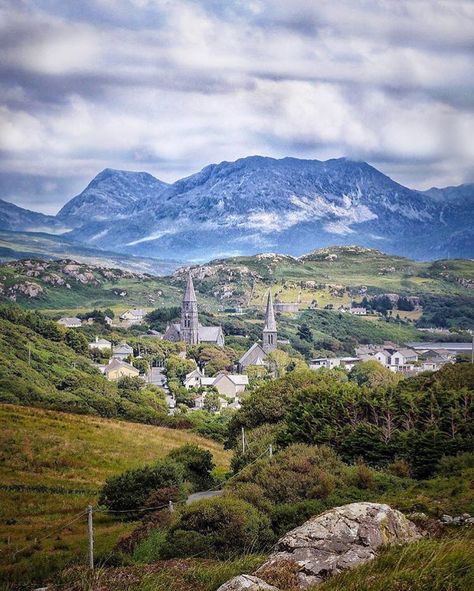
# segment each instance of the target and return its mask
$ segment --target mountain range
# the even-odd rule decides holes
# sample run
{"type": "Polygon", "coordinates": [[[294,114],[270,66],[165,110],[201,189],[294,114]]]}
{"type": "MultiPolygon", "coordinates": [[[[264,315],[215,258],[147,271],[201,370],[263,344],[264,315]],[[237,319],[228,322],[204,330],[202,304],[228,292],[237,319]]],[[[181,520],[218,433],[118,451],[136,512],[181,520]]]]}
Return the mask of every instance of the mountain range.
{"type": "Polygon", "coordinates": [[[100,249],[141,256],[203,261],[213,258],[269,251],[297,255],[310,250],[335,244],[356,244],[422,260],[441,258],[474,258],[474,184],[418,191],[403,186],[367,163],[341,158],[324,161],[290,158],[276,159],[252,155],[235,161],[209,165],[197,173],[171,184],[159,180],[147,173],[106,169],[96,176],[80,194],[68,201],[56,216],[46,216],[0,201],[0,228],[12,231],[38,231],[63,234],[66,239],[100,249]]]}

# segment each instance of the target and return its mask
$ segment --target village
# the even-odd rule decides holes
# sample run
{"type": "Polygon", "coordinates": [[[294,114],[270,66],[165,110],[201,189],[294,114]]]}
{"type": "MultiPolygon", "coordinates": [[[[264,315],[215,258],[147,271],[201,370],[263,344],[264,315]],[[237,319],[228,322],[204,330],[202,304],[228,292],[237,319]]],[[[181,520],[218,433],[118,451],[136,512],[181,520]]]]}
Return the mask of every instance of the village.
{"type": "MultiPolygon", "coordinates": [[[[151,340],[168,342],[182,345],[177,355],[189,371],[180,371],[178,387],[168,379],[167,358],[156,359],[149,363],[144,360],[140,347],[135,348],[125,341],[116,342],[97,336],[88,345],[98,370],[110,381],[118,382],[125,378],[140,380],[143,385],[152,384],[165,392],[169,415],[174,415],[184,399],[186,403],[186,411],[207,410],[217,414],[225,409],[239,409],[243,398],[251,387],[255,376],[270,379],[279,377],[275,354],[279,346],[288,344],[287,339],[278,339],[277,314],[295,314],[299,309],[297,303],[274,303],[271,290],[267,292],[265,315],[260,339],[253,343],[231,366],[208,375],[206,364],[190,358],[188,354],[190,348],[200,345],[216,348],[225,348],[225,336],[221,326],[203,326],[199,320],[198,302],[191,273],[189,272],[182,300],[180,322],[168,324],[164,333],[149,328],[145,336],[151,340]]],[[[373,360],[389,371],[406,376],[413,376],[426,371],[437,371],[447,364],[455,362],[457,354],[473,352],[471,343],[445,342],[409,342],[401,345],[392,341],[386,341],[381,344],[365,344],[356,346],[354,356],[324,356],[308,359],[306,365],[309,369],[317,371],[322,368],[349,372],[361,363],[373,360]]],[[[147,312],[142,309],[129,309],[120,315],[119,322],[122,329],[144,324],[147,312]]],[[[63,317],[57,322],[70,330],[95,323],[93,318],[63,317]]],[[[340,307],[337,312],[365,316],[370,306],[365,298],[364,306],[340,307]]],[[[386,294],[378,301],[397,303],[397,294],[386,294]]],[[[419,306],[418,298],[406,298],[408,306],[412,309],[419,306]]],[[[113,326],[114,320],[105,314],[102,320],[106,326],[113,326]]]]}

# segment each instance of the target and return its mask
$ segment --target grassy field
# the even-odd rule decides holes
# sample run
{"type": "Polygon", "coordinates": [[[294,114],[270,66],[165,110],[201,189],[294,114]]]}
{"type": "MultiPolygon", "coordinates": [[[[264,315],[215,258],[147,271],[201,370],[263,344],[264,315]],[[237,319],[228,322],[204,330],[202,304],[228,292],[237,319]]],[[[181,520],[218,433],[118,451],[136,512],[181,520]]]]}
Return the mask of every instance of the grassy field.
{"type": "MultiPolygon", "coordinates": [[[[229,456],[217,443],[202,438],[188,432],[156,427],[9,405],[0,405],[0,580],[38,580],[72,560],[86,560],[86,527],[85,516],[81,516],[65,530],[42,541],[40,539],[71,520],[89,504],[95,503],[99,489],[107,477],[129,468],[149,463],[164,456],[172,449],[188,442],[195,443],[211,451],[218,469],[224,470],[228,468],[229,456]],[[14,552],[25,547],[28,548],[13,558],[14,552]]],[[[120,536],[134,526],[112,520],[107,516],[98,514],[95,520],[97,556],[105,556],[120,536]]]]}

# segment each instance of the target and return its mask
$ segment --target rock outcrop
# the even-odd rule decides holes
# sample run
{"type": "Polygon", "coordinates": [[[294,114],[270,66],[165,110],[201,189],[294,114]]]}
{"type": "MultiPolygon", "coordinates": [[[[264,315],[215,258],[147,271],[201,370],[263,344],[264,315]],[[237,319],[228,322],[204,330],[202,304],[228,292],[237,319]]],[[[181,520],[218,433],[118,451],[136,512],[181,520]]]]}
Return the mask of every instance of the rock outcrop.
{"type": "MultiPolygon", "coordinates": [[[[379,549],[386,544],[399,544],[414,541],[420,537],[415,525],[399,512],[384,504],[360,502],[337,507],[309,520],[299,527],[285,534],[277,543],[268,559],[255,573],[258,583],[278,584],[285,576],[292,585],[302,590],[322,582],[329,577],[344,570],[352,568],[376,558],[379,549]]],[[[232,580],[220,587],[218,591],[238,591],[254,587],[239,586],[239,580],[249,575],[243,575],[232,580]]],[[[274,587],[255,587],[255,589],[277,589],[274,587]]]]}
{"type": "Polygon", "coordinates": [[[219,587],[218,591],[279,591],[276,587],[269,585],[259,578],[251,575],[240,575],[230,580],[219,587]]]}

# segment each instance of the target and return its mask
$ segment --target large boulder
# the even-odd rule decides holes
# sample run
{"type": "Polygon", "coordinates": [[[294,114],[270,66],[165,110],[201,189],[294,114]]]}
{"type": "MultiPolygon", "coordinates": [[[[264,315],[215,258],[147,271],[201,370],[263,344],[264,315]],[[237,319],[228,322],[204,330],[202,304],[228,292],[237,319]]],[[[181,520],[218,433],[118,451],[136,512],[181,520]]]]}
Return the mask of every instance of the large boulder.
{"type": "Polygon", "coordinates": [[[279,579],[278,574],[284,564],[286,569],[293,570],[294,583],[302,589],[321,582],[340,571],[354,567],[373,559],[381,547],[388,544],[396,544],[410,542],[420,537],[416,527],[399,512],[384,504],[361,502],[337,507],[307,521],[301,526],[285,534],[277,543],[267,562],[254,573],[270,583],[272,578],[279,579]]]}
{"type": "Polygon", "coordinates": [[[240,575],[228,581],[219,587],[218,591],[279,591],[276,587],[270,585],[258,577],[250,575],[240,575]]]}

